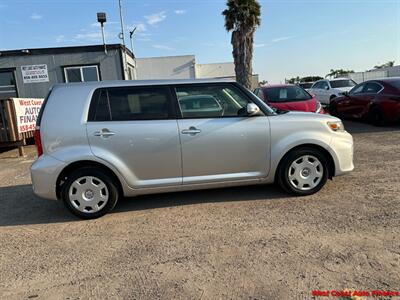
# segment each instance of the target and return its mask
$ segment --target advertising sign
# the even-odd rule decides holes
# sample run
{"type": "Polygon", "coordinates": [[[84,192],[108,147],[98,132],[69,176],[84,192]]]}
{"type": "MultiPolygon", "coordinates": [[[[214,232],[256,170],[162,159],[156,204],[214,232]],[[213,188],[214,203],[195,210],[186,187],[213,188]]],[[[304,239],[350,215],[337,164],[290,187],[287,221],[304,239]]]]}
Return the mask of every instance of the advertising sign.
{"type": "Polygon", "coordinates": [[[49,81],[48,74],[47,65],[45,64],[41,64],[39,65],[29,65],[21,66],[21,70],[24,84],[25,83],[30,83],[47,82],[49,81]]]}
{"type": "Polygon", "coordinates": [[[17,122],[18,132],[19,134],[22,133],[35,130],[36,122],[40,109],[44,99],[38,98],[12,98],[14,104],[17,122]]]}

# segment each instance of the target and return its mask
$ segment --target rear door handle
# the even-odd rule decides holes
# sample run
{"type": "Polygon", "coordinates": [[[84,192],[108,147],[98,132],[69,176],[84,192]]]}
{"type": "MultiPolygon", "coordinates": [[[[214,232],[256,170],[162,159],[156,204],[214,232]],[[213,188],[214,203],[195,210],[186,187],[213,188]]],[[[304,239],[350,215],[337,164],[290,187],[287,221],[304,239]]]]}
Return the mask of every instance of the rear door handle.
{"type": "Polygon", "coordinates": [[[94,132],[94,136],[98,136],[106,138],[111,136],[115,135],[115,133],[111,131],[110,132],[107,128],[103,128],[102,130],[94,132]]]}
{"type": "Polygon", "coordinates": [[[201,130],[196,128],[197,127],[192,126],[190,127],[188,128],[190,129],[184,129],[180,132],[183,134],[195,135],[201,133],[201,130]]]}

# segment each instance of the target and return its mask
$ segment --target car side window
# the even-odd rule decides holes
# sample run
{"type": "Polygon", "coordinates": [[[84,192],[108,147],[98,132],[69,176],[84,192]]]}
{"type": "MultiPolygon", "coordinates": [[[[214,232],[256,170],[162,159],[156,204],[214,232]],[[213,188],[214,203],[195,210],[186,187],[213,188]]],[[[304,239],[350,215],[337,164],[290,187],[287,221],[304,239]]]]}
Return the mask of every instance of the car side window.
{"type": "Polygon", "coordinates": [[[328,90],[329,88],[329,86],[327,82],[326,81],[322,81],[321,84],[321,89],[328,90]]]}
{"type": "Polygon", "coordinates": [[[382,89],[381,85],[378,84],[373,82],[370,82],[366,84],[363,90],[363,93],[373,93],[373,94],[377,93],[382,89]]]}
{"type": "Polygon", "coordinates": [[[354,95],[361,94],[363,91],[365,84],[363,83],[361,84],[360,84],[354,87],[349,93],[350,95],[354,95]]]}
{"type": "Polygon", "coordinates": [[[323,87],[322,86],[324,82],[322,81],[318,82],[316,82],[312,88],[317,89],[322,89],[323,87]]]}
{"type": "Polygon", "coordinates": [[[93,120],[98,121],[107,121],[111,120],[111,115],[109,107],[107,91],[99,89],[94,94],[92,100],[92,105],[94,110],[93,115],[93,120]]]}
{"type": "Polygon", "coordinates": [[[173,115],[171,105],[169,89],[164,87],[119,87],[113,88],[101,89],[95,92],[92,98],[88,121],[120,121],[143,120],[147,120],[168,119],[173,115]]]}
{"type": "Polygon", "coordinates": [[[180,110],[183,118],[204,118],[227,117],[244,116],[246,113],[246,107],[249,101],[238,89],[231,85],[200,85],[196,86],[181,86],[176,88],[176,93],[180,110]]]}

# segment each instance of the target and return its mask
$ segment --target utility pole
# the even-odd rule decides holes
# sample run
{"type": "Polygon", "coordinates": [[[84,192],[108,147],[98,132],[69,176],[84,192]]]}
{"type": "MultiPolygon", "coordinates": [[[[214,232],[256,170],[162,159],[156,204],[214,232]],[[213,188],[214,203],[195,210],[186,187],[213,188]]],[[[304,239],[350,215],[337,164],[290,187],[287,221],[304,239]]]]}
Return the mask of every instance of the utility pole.
{"type": "Polygon", "coordinates": [[[135,57],[134,49],[133,44],[133,36],[137,28],[138,27],[134,27],[132,31],[129,31],[130,37],[131,49],[132,53],[134,56],[135,57]]]}
{"type": "Polygon", "coordinates": [[[127,62],[126,49],[124,37],[124,26],[122,9],[122,5],[121,0],[119,0],[119,10],[120,18],[121,32],[119,36],[119,37],[122,41],[123,46],[124,58],[124,65],[123,63],[124,69],[124,80],[127,73],[127,62]]]}

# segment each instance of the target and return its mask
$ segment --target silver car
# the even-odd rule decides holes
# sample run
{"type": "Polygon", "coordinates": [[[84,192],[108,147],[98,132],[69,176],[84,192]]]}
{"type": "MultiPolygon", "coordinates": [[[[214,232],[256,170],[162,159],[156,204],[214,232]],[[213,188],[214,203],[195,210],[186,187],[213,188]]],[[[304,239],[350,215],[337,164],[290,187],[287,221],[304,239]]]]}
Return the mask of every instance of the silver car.
{"type": "Polygon", "coordinates": [[[287,192],[297,195],[310,195],[320,190],[329,178],[353,171],[353,140],[351,135],[345,131],[341,121],[335,117],[310,113],[274,111],[252,93],[233,81],[201,80],[162,80],[156,81],[110,81],[55,85],[47,97],[39,114],[35,136],[39,156],[30,169],[34,192],[41,197],[51,199],[61,199],[72,213],[83,218],[97,218],[112,210],[121,196],[129,197],[144,194],[277,182],[287,192]]]}

